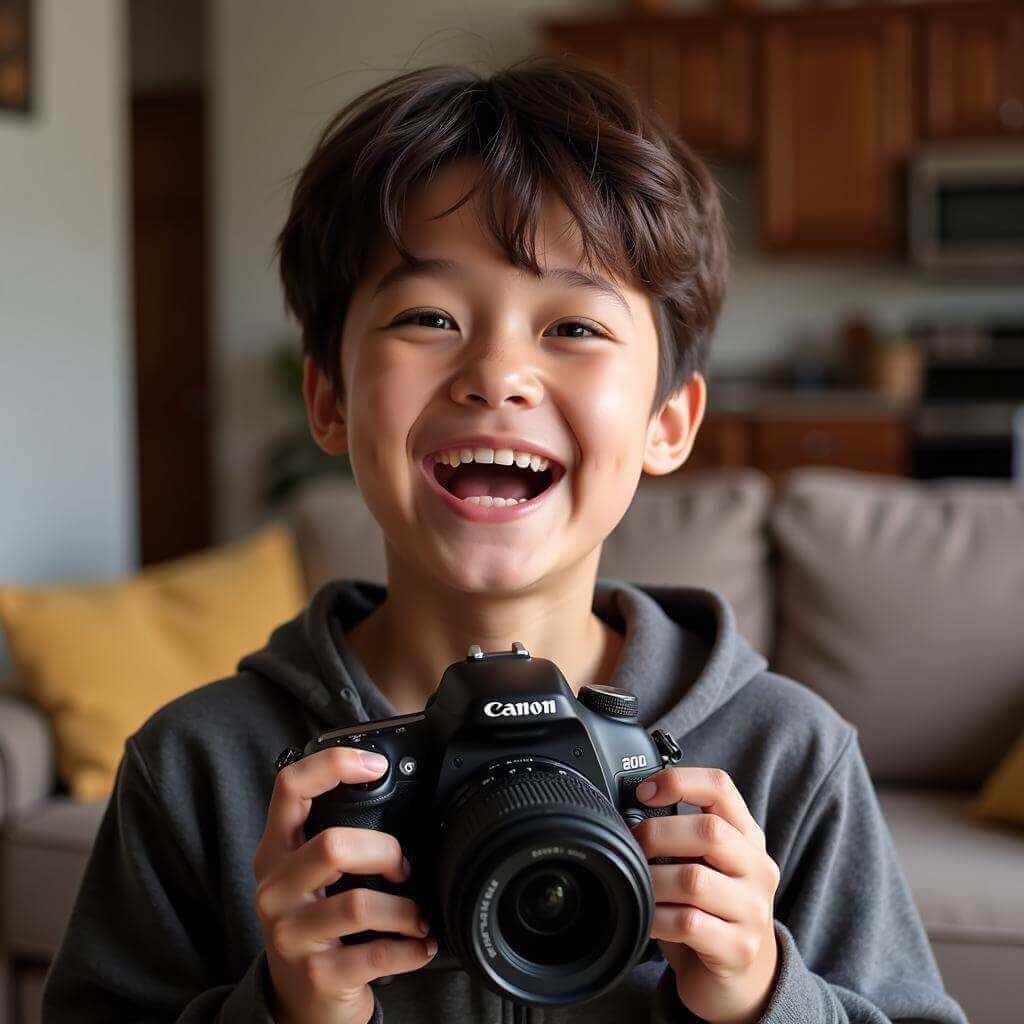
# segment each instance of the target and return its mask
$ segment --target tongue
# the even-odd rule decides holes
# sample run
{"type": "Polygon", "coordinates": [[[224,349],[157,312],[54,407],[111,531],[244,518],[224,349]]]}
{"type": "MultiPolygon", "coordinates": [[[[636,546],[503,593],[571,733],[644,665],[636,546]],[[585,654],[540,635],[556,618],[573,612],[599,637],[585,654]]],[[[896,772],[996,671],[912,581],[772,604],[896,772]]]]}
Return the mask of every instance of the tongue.
{"type": "Polygon", "coordinates": [[[473,463],[459,468],[453,476],[447,488],[459,498],[487,495],[505,498],[530,498],[531,492],[528,481],[514,471],[503,469],[495,469],[485,465],[473,463]]]}

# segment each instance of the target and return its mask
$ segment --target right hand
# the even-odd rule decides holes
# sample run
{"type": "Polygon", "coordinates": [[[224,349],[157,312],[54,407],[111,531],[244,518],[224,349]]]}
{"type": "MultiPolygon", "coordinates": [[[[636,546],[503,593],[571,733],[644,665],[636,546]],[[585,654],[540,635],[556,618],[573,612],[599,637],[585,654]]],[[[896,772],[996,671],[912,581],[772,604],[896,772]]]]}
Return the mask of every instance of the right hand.
{"type": "Polygon", "coordinates": [[[268,965],[276,999],[273,1010],[277,1024],[367,1024],[373,1014],[374,996],[369,984],[374,978],[421,969],[436,953],[436,941],[424,938],[428,930],[413,899],[359,888],[326,897],[325,889],[345,873],[378,874],[397,884],[408,879],[408,863],[395,836],[373,830],[344,827],[327,828],[306,842],[303,827],[310,811],[312,798],[332,789],[340,782],[353,785],[380,777],[382,769],[363,766],[359,749],[336,747],[318,751],[284,768],[277,773],[264,832],[252,860],[256,881],[255,906],[263,928],[268,965]],[[341,944],[338,937],[366,930],[387,931],[414,937],[409,940],[382,938],[354,945],[341,944]]]}

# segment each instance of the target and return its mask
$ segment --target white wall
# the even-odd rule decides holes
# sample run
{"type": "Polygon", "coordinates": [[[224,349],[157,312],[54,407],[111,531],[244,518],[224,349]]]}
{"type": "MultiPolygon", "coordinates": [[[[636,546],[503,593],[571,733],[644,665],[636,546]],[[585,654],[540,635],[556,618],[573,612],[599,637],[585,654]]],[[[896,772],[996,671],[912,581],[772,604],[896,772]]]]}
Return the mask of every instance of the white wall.
{"type": "Polygon", "coordinates": [[[34,581],[101,578],[125,572],[136,564],[134,424],[129,308],[126,46],[124,0],[39,0],[34,7],[34,112],[27,117],[0,111],[0,580],[34,581]]]}
{"type": "MultiPolygon", "coordinates": [[[[295,327],[284,318],[281,289],[271,257],[274,237],[284,222],[290,192],[288,176],[300,168],[321,126],[337,108],[358,92],[406,68],[450,61],[464,62],[484,72],[540,49],[534,25],[541,17],[622,9],[621,0],[375,0],[371,4],[328,0],[213,0],[209,56],[213,165],[212,195],[214,342],[218,395],[216,470],[220,533],[235,536],[257,519],[255,496],[260,451],[284,415],[265,374],[267,352],[280,340],[298,337],[295,327]]],[[[1010,286],[947,285],[924,282],[893,258],[781,260],[763,255],[757,248],[758,193],[753,166],[722,166],[715,169],[723,186],[733,245],[733,274],[715,345],[713,372],[755,369],[783,355],[797,334],[833,330],[845,314],[865,310],[885,329],[899,329],[914,315],[955,311],[971,314],[1022,309],[1010,286]]],[[[770,6],[793,6],[788,0],[772,0],[770,6]]],[[[680,0],[672,6],[694,6],[689,0],[680,0]]]]}

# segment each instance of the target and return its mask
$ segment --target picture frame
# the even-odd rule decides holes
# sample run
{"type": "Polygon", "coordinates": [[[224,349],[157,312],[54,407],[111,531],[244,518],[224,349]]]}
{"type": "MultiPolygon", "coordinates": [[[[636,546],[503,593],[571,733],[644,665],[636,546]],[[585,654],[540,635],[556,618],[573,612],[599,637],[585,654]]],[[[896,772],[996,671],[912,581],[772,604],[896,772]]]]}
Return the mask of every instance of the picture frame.
{"type": "Polygon", "coordinates": [[[31,0],[0,0],[0,112],[14,112],[26,114],[32,110],[31,11],[31,0]]]}

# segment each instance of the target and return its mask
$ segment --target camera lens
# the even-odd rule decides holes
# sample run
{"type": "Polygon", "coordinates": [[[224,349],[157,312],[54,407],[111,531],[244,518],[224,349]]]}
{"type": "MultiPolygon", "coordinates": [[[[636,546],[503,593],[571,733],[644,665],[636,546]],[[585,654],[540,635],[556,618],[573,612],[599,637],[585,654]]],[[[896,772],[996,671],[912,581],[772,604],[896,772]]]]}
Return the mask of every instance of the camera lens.
{"type": "Polygon", "coordinates": [[[452,949],[466,969],[502,994],[537,1006],[586,1002],[613,987],[635,963],[648,941],[654,902],[645,856],[611,802],[584,777],[556,767],[549,770],[488,776],[461,797],[446,818],[440,856],[441,910],[452,949]]]}

